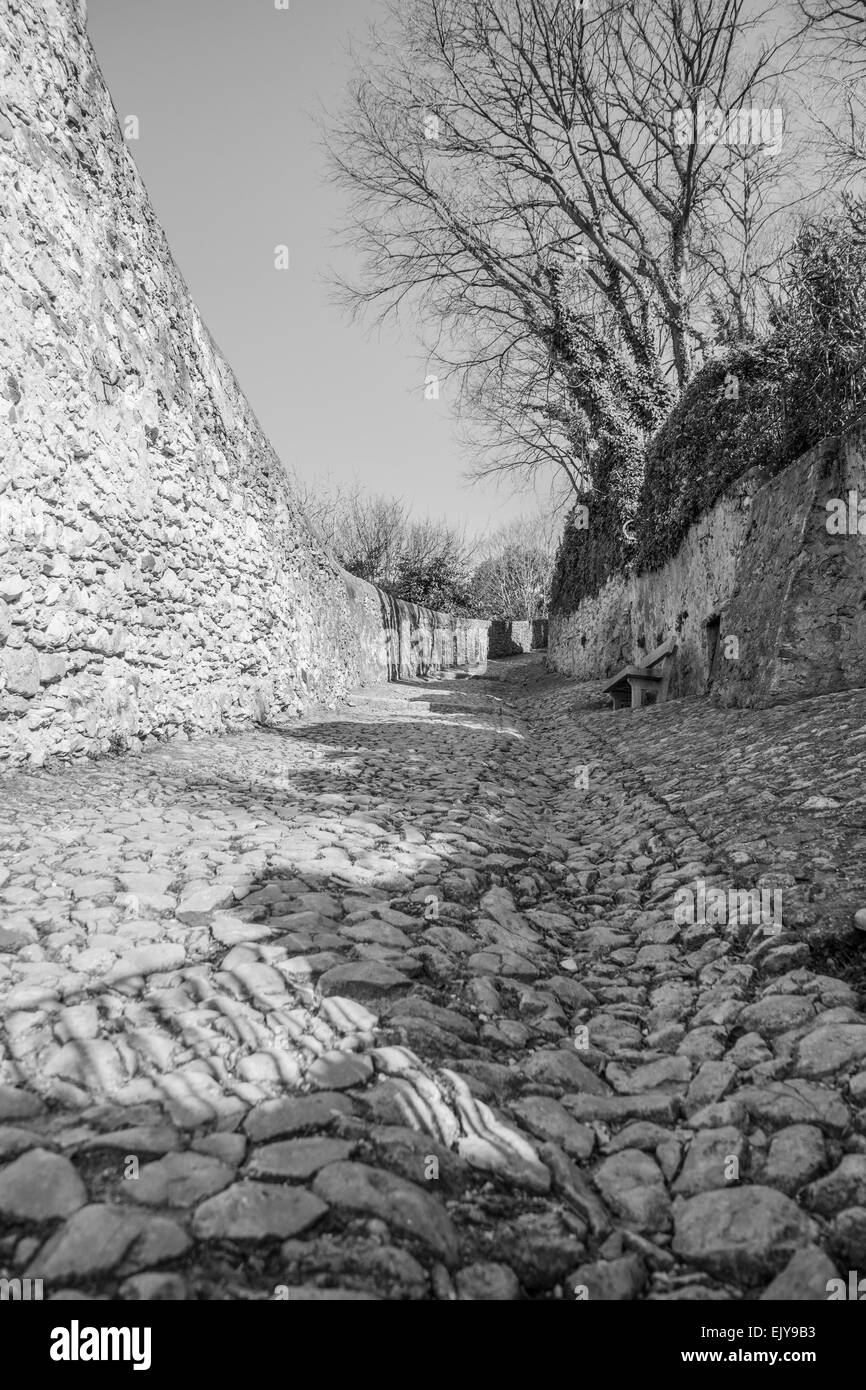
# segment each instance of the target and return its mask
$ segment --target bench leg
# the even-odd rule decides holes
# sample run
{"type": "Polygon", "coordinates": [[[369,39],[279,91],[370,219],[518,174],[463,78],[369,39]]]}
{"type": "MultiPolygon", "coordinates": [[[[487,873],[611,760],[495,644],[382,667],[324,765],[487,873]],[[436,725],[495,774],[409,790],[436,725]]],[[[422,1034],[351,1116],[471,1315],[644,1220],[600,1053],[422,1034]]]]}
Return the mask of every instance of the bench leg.
{"type": "Polygon", "coordinates": [[[659,681],[631,677],[630,681],[631,691],[631,709],[640,708],[658,702],[659,694],[659,681]]]}

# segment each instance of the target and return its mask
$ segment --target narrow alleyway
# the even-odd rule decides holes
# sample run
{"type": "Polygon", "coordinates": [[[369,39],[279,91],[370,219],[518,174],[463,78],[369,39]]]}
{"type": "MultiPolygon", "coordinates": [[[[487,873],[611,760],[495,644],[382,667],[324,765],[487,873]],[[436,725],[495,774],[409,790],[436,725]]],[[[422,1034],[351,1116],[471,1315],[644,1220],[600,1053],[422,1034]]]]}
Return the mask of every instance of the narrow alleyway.
{"type": "Polygon", "coordinates": [[[826,1298],[827,1280],[866,1263],[866,1025],[858,992],[866,935],[852,924],[866,904],[866,690],[758,712],[717,710],[699,701],[611,714],[594,687],[546,674],[541,657],[491,663],[486,677],[394,685],[357,692],[346,706],[281,727],[152,748],[142,755],[2,778],[0,839],[0,1276],[43,1278],[46,1295],[181,1299],[649,1299],[826,1298]],[[703,883],[725,890],[777,889],[782,927],[675,919],[674,892],[703,883]]]}

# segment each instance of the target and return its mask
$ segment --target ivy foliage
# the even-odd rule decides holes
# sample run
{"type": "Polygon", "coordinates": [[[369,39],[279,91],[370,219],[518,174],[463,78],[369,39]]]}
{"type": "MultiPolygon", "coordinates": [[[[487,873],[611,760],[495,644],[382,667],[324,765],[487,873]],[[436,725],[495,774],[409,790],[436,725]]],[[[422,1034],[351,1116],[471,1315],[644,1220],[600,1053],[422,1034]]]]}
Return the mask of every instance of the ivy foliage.
{"type": "Polygon", "coordinates": [[[567,613],[574,610],[583,597],[597,593],[609,578],[626,567],[634,550],[630,525],[635,515],[643,473],[643,451],[637,437],[620,434],[606,436],[593,457],[594,487],[580,494],[566,521],[557,557],[551,596],[551,612],[567,613]]]}
{"type": "Polygon", "coordinates": [[[552,612],[572,612],[582,599],[596,594],[611,575],[629,569],[656,570],[677,552],[688,530],[734,482],[756,468],[771,477],[825,437],[837,432],[866,401],[866,203],[845,200],[839,211],[804,223],[789,253],[782,294],[773,307],[766,335],[760,340],[722,348],[697,372],[657,429],[641,444],[636,434],[621,430],[604,436],[594,456],[592,488],[579,497],[565,527],[554,580],[552,612]],[[575,521],[579,507],[589,508],[589,528],[581,530],[575,521]]]}
{"type": "Polygon", "coordinates": [[[637,544],[633,559],[638,571],[659,568],[678,549],[690,526],[702,516],[731,484],[755,467],[777,472],[789,461],[783,446],[784,363],[774,343],[744,345],[710,361],[695,375],[667,419],[646,447],[642,483],[635,521],[637,544]]]}

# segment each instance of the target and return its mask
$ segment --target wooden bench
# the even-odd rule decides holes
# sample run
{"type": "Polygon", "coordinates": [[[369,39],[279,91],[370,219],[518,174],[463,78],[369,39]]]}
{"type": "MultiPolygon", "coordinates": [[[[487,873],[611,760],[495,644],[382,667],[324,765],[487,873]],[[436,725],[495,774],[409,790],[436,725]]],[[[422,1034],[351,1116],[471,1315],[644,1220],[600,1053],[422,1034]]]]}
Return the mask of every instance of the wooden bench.
{"type": "Polygon", "coordinates": [[[613,709],[628,707],[638,708],[648,704],[661,703],[666,699],[671,673],[673,655],[676,649],[676,639],[670,639],[648,654],[641,666],[626,666],[603,687],[605,693],[611,696],[613,709]]]}

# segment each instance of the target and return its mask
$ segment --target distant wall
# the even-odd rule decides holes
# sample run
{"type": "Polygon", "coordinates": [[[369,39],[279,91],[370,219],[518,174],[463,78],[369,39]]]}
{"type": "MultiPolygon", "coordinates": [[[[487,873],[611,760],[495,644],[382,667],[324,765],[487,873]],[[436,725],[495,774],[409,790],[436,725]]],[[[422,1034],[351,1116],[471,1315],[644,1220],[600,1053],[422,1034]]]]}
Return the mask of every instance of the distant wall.
{"type": "Polygon", "coordinates": [[[347,588],[361,684],[431,675],[448,668],[483,669],[487,659],[487,621],[461,618],[397,599],[370,584],[339,570],[347,588]]]}
{"type": "Polygon", "coordinates": [[[762,704],[866,684],[866,534],[835,536],[827,531],[827,500],[855,495],[866,505],[866,430],[858,424],[838,440],[827,440],[769,480],[756,472],[741,478],[689,531],[677,554],[657,572],[617,575],[573,613],[551,618],[549,657],[551,667],[589,680],[609,676],[673,635],[678,643],[670,689],[670,697],[714,691],[724,701],[737,704],[762,704]],[[707,626],[717,619],[717,641],[707,626]]]}
{"type": "Polygon", "coordinates": [[[0,245],[0,758],[40,765],[46,757],[91,754],[297,713],[314,703],[333,703],[357,683],[432,673],[446,665],[484,662],[487,626],[404,604],[345,574],[312,538],[279,460],[190,298],[123,137],[86,33],[84,4],[76,0],[18,0],[0,7],[0,245]]]}
{"type": "Polygon", "coordinates": [[[548,642],[548,619],[520,620],[498,619],[491,622],[489,626],[488,643],[488,655],[489,659],[502,658],[545,648],[548,642]]]}

